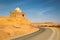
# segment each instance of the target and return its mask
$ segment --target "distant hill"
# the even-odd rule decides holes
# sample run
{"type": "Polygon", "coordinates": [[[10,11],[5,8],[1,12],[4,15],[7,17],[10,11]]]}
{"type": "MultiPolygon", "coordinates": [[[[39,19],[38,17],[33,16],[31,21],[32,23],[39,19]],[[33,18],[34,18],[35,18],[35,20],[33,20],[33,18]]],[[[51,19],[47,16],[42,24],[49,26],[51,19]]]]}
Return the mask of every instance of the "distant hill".
{"type": "Polygon", "coordinates": [[[52,22],[40,22],[38,23],[32,23],[33,26],[55,26],[59,25],[59,24],[52,22]]]}

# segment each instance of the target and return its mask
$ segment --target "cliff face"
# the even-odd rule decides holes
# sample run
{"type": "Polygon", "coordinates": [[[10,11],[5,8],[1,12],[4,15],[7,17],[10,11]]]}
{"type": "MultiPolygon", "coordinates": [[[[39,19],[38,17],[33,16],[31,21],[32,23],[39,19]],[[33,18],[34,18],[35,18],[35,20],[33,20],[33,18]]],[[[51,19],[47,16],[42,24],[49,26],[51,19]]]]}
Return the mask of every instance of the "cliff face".
{"type": "Polygon", "coordinates": [[[31,32],[37,29],[31,27],[33,26],[30,26],[30,21],[26,18],[24,17],[24,13],[18,8],[17,8],[12,12],[11,12],[9,17],[5,16],[7,17],[2,17],[1,15],[0,20],[0,40],[11,37],[15,37],[14,36],[26,34],[26,33],[31,32]]]}

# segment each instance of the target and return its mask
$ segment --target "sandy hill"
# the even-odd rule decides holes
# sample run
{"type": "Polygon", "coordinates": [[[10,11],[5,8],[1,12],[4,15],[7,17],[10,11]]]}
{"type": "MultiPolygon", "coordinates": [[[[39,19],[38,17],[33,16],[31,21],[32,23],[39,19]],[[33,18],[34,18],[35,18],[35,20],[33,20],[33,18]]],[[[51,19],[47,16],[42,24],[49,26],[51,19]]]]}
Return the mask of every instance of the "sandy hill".
{"type": "Polygon", "coordinates": [[[25,34],[30,33],[39,29],[34,28],[30,25],[31,23],[28,19],[23,16],[25,16],[24,13],[25,12],[23,12],[18,8],[17,7],[14,11],[10,12],[10,16],[0,16],[0,40],[7,39],[5,38],[15,37],[16,36],[25,34]]]}

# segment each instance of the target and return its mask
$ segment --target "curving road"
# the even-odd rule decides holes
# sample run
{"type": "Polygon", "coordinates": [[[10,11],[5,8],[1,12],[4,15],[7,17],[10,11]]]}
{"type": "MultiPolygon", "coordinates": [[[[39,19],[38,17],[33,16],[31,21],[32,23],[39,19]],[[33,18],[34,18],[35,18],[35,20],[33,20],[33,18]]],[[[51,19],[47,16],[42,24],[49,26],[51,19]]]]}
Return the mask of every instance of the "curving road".
{"type": "Polygon", "coordinates": [[[50,27],[44,27],[40,28],[40,30],[34,33],[21,37],[13,39],[10,40],[59,40],[59,36],[60,38],[59,34],[59,30],[58,29],[53,27],[54,28],[50,27]]]}

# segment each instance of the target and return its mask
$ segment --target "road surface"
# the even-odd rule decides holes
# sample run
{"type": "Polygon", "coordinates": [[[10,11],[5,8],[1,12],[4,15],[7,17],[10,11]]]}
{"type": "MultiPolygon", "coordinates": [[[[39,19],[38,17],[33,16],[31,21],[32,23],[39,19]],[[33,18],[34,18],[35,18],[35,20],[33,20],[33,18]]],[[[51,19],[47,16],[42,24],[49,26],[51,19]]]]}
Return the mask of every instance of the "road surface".
{"type": "Polygon", "coordinates": [[[44,27],[42,28],[38,31],[34,33],[21,37],[13,39],[10,40],[59,40],[59,36],[60,38],[58,29],[50,27],[44,27]]]}

